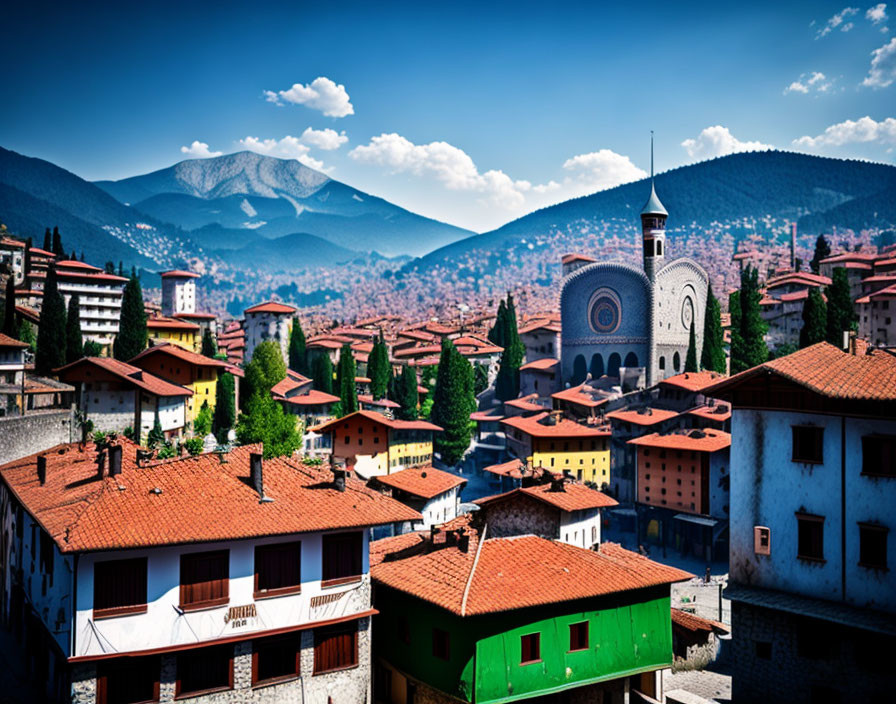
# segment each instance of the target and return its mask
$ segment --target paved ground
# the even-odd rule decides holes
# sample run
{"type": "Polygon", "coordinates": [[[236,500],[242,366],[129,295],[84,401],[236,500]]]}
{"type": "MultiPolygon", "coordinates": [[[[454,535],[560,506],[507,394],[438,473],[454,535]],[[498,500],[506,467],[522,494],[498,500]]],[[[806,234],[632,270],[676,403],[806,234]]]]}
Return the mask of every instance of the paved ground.
{"type": "Polygon", "coordinates": [[[702,671],[690,671],[675,673],[666,670],[663,675],[663,687],[665,692],[677,689],[682,689],[719,704],[729,704],[731,700],[731,675],[723,671],[716,671],[704,670],[702,671]]]}

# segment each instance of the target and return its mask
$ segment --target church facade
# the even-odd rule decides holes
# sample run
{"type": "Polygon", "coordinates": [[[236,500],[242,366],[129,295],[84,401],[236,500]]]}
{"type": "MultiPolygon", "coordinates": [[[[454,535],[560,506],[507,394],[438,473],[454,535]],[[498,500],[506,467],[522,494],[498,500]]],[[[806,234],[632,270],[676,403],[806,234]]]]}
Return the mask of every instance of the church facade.
{"type": "Polygon", "coordinates": [[[596,262],[577,268],[563,279],[561,297],[561,317],[562,321],[561,360],[563,382],[572,384],[581,383],[590,375],[593,380],[604,376],[639,380],[639,385],[651,386],[684,370],[692,323],[695,331],[698,358],[702,347],[704,318],[709,278],[703,268],[687,257],[666,262],[665,222],[668,214],[657,196],[651,179],[651,194],[641,213],[643,252],[642,266],[616,262],[596,262]]]}

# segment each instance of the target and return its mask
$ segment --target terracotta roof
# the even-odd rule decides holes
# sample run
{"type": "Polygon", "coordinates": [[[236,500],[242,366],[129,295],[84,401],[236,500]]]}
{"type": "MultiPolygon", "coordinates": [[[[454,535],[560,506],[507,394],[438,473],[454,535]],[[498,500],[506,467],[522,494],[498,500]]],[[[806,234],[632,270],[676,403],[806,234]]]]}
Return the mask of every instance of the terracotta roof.
{"type": "Polygon", "coordinates": [[[483,468],[484,471],[501,476],[506,476],[512,478],[521,478],[526,467],[525,463],[518,459],[514,459],[507,462],[489,466],[483,468]]]}
{"type": "Polygon", "coordinates": [[[53,253],[36,247],[31,247],[29,250],[30,253],[39,255],[39,256],[51,258],[55,258],[57,256],[53,253]]]}
{"type": "Polygon", "coordinates": [[[610,412],[606,414],[607,418],[621,421],[643,426],[649,426],[657,424],[678,416],[677,412],[661,409],[648,409],[650,413],[643,413],[637,410],[627,410],[610,412]]]}
{"type": "Polygon", "coordinates": [[[593,408],[599,407],[607,402],[607,398],[601,398],[595,399],[593,395],[595,393],[593,389],[582,382],[582,384],[552,394],[552,398],[557,400],[570,402],[584,407],[593,408]],[[588,391],[584,391],[587,387],[588,391]]]}
{"type": "Polygon", "coordinates": [[[194,332],[200,330],[199,325],[187,321],[164,317],[150,318],[146,320],[146,326],[148,330],[177,330],[190,331],[194,332]]]}
{"type": "Polygon", "coordinates": [[[586,255],[580,254],[572,253],[561,256],[561,263],[565,265],[576,261],[591,262],[598,261],[592,257],[586,255]]]}
{"type": "Polygon", "coordinates": [[[411,532],[374,541],[369,544],[369,564],[371,568],[382,562],[386,555],[395,553],[422,545],[426,540],[426,533],[420,532],[411,532]]]}
{"type": "MultiPolygon", "coordinates": [[[[493,415],[491,410],[487,411],[478,411],[470,414],[470,419],[477,422],[490,421],[501,421],[505,416],[498,414],[493,415]]],[[[423,392],[428,392],[424,387],[423,392]]]]}
{"type": "Polygon", "coordinates": [[[103,271],[102,269],[77,260],[61,260],[56,263],[57,273],[60,268],[77,269],[87,271],[98,272],[103,271]]]}
{"type": "Polygon", "coordinates": [[[467,480],[454,474],[436,469],[429,465],[417,467],[412,467],[388,474],[375,477],[376,481],[390,487],[424,499],[431,499],[452,489],[466,484],[467,480]]]}
{"type": "MultiPolygon", "coordinates": [[[[598,596],[686,580],[693,576],[676,568],[662,565],[610,543],[603,543],[597,552],[534,536],[528,536],[488,539],[481,542],[471,538],[469,549],[465,552],[456,546],[441,547],[395,560],[384,559],[370,571],[375,582],[427,601],[458,615],[466,616],[507,611],[598,596]]],[[[370,548],[380,553],[380,547],[375,541],[370,548]]]]}
{"type": "Polygon", "coordinates": [[[476,499],[474,503],[483,506],[510,499],[519,495],[528,496],[566,512],[599,508],[606,508],[618,505],[616,500],[601,492],[575,482],[564,482],[562,491],[552,491],[552,484],[548,482],[527,487],[518,488],[502,494],[476,499]]]}
{"type": "Polygon", "coordinates": [[[545,319],[541,319],[536,321],[528,322],[519,329],[519,334],[527,333],[543,329],[552,332],[561,332],[561,326],[558,322],[545,319]]]}
{"type": "Polygon", "coordinates": [[[193,392],[185,387],[171,383],[130,364],[106,357],[86,357],[55,370],[56,376],[64,377],[66,372],[83,365],[90,365],[98,367],[151,394],[159,396],[192,396],[193,392]]]}
{"type": "Polygon", "coordinates": [[[319,340],[309,341],[306,346],[306,349],[324,348],[325,349],[340,349],[345,343],[329,339],[317,339],[319,340]]]}
{"type": "Polygon", "coordinates": [[[287,369],[287,376],[271,388],[271,393],[275,396],[284,396],[291,391],[302,386],[310,383],[312,380],[292,370],[287,369]]]}
{"type": "Polygon", "coordinates": [[[598,437],[609,436],[611,432],[609,426],[601,426],[578,423],[565,418],[559,418],[555,425],[546,425],[540,422],[550,414],[545,412],[533,416],[505,418],[501,423],[519,430],[533,437],[598,437]]]}
{"type": "Polygon", "coordinates": [[[832,280],[828,277],[807,272],[790,272],[782,275],[774,277],[766,283],[766,288],[769,289],[788,284],[796,284],[810,286],[826,286],[831,285],[832,280]]]}
{"type": "Polygon", "coordinates": [[[171,317],[176,319],[195,320],[216,320],[217,316],[211,313],[194,312],[192,313],[174,313],[171,317]]]}
{"type": "Polygon", "coordinates": [[[267,301],[244,310],[244,314],[257,313],[293,314],[298,311],[296,308],[290,305],[272,301],[267,301]]]}
{"type": "Polygon", "coordinates": [[[713,452],[730,447],[731,441],[731,434],[722,431],[711,429],[687,430],[665,434],[654,433],[629,440],[627,444],[654,448],[692,451],[713,452]]]}
{"type": "Polygon", "coordinates": [[[671,618],[673,625],[692,632],[702,631],[707,632],[727,633],[731,630],[724,624],[717,621],[702,618],[688,612],[673,607],[671,610],[671,618]]]}
{"type": "Polygon", "coordinates": [[[363,395],[359,394],[357,398],[360,403],[386,408],[400,408],[400,404],[385,398],[374,400],[371,395],[363,395]]]}
{"type": "Polygon", "coordinates": [[[2,333],[0,333],[0,347],[24,349],[29,347],[28,344],[20,341],[2,333]]]}
{"type": "Polygon", "coordinates": [[[704,419],[721,422],[728,421],[731,417],[731,407],[727,404],[718,404],[715,406],[701,406],[690,410],[685,413],[704,419]]]}
{"type": "Polygon", "coordinates": [[[538,393],[534,393],[527,396],[515,399],[512,399],[504,402],[504,405],[519,409],[526,411],[533,411],[537,412],[545,410],[545,406],[538,404],[533,401],[538,398],[538,393]]]}
{"type": "Polygon", "coordinates": [[[552,370],[559,364],[559,360],[550,358],[541,358],[543,359],[534,360],[525,364],[520,367],[520,371],[526,370],[545,371],[552,370]]]}
{"type": "Polygon", "coordinates": [[[699,372],[687,372],[666,378],[660,382],[660,385],[667,385],[676,387],[693,392],[700,392],[706,387],[717,382],[725,376],[713,371],[701,371],[699,372]]]}
{"type": "Polygon", "coordinates": [[[201,276],[196,273],[184,270],[171,270],[160,273],[161,278],[198,278],[201,276]]]}
{"type": "Polygon", "coordinates": [[[25,242],[12,238],[3,236],[5,237],[0,238],[0,245],[8,247],[21,248],[25,248],[25,242]]]}
{"type": "Polygon", "coordinates": [[[340,397],[320,391],[311,388],[306,394],[302,394],[290,397],[280,397],[275,400],[299,406],[321,405],[334,403],[340,400],[340,397]]]}
{"type": "Polygon", "coordinates": [[[22,504],[50,534],[63,552],[121,549],[189,543],[197,543],[375,525],[420,519],[419,513],[366,487],[362,481],[348,477],[344,493],[332,487],[332,473],[326,469],[305,466],[298,460],[281,458],[263,461],[264,493],[275,500],[261,503],[249,480],[249,459],[251,451],[261,451],[258,445],[233,448],[223,464],[214,453],[159,462],[137,469],[135,444],[123,441],[122,471],[118,476],[97,478],[96,447],[89,443],[82,452],[76,444],[60,445],[43,453],[47,458],[46,484],[38,483],[37,454],[0,466],[0,476],[22,504]]]}
{"type": "Polygon", "coordinates": [[[316,432],[326,431],[332,427],[345,422],[356,417],[361,417],[386,426],[393,429],[412,429],[431,430],[441,432],[442,428],[434,424],[421,420],[411,421],[392,419],[388,419],[382,414],[377,412],[364,410],[360,410],[347,416],[329,421],[310,429],[316,432]]]}
{"type": "Polygon", "coordinates": [[[870,354],[857,356],[844,352],[824,341],[788,355],[768,362],[740,373],[706,390],[709,395],[723,394],[749,378],[765,374],[776,374],[825,397],[848,400],[869,401],[896,401],[896,356],[884,351],[874,351],[870,354]]]}
{"type": "Polygon", "coordinates": [[[875,259],[877,255],[871,253],[855,252],[842,252],[823,259],[819,262],[822,264],[833,263],[844,261],[871,261],[875,259]]]}
{"type": "Polygon", "coordinates": [[[166,342],[161,344],[148,348],[130,360],[130,364],[142,359],[154,355],[162,354],[176,358],[194,366],[223,368],[227,366],[225,361],[210,358],[183,348],[175,344],[166,342]]]}

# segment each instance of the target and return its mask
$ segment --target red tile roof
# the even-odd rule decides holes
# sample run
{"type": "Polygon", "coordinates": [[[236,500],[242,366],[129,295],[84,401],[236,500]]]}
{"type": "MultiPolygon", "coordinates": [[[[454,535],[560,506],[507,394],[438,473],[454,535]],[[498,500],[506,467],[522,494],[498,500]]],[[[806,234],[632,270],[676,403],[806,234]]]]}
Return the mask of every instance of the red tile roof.
{"type": "Polygon", "coordinates": [[[467,480],[454,474],[436,469],[429,465],[417,467],[412,467],[388,474],[376,477],[375,481],[390,487],[424,499],[431,499],[452,489],[466,484],[467,480]]]}
{"type": "Polygon", "coordinates": [[[533,411],[537,412],[546,410],[544,406],[534,402],[538,397],[538,393],[534,393],[527,396],[515,399],[512,399],[504,402],[504,405],[519,409],[526,411],[533,411]]]}
{"type": "MultiPolygon", "coordinates": [[[[470,419],[476,422],[501,421],[505,416],[498,414],[493,414],[491,409],[487,411],[478,411],[470,414],[470,419]]],[[[425,393],[429,392],[423,387],[422,392],[425,393]]]]}
{"type": "Polygon", "coordinates": [[[199,325],[187,321],[164,317],[150,318],[146,320],[146,326],[148,330],[177,330],[197,332],[200,328],[199,325]]]}
{"type": "Polygon", "coordinates": [[[782,275],[774,277],[766,283],[766,288],[770,289],[789,284],[794,284],[808,286],[829,286],[833,282],[828,277],[807,272],[790,272],[782,275]]]}
{"type": "Polygon", "coordinates": [[[607,398],[595,398],[596,392],[584,383],[552,394],[552,398],[561,401],[566,401],[581,406],[589,408],[595,408],[607,403],[607,398]]]}
{"type": "Polygon", "coordinates": [[[671,610],[671,619],[674,627],[677,626],[691,632],[703,631],[708,632],[726,633],[731,630],[724,624],[717,621],[702,618],[695,615],[673,607],[671,610]]]}
{"type": "Polygon", "coordinates": [[[422,420],[408,421],[404,420],[390,419],[378,412],[364,410],[360,410],[341,418],[335,419],[311,428],[315,432],[327,431],[337,425],[356,418],[365,418],[376,423],[384,425],[392,429],[410,429],[431,430],[441,432],[442,428],[434,424],[422,420]]]}
{"type": "Polygon", "coordinates": [[[193,392],[187,388],[164,380],[139,368],[112,358],[102,357],[86,357],[55,370],[56,374],[62,378],[70,371],[78,367],[86,365],[96,366],[141,389],[151,394],[159,396],[192,396],[193,392]]]}
{"type": "Polygon", "coordinates": [[[245,314],[258,313],[292,314],[298,311],[296,308],[290,305],[272,301],[268,301],[248,308],[244,312],[245,314]]]}
{"type": "Polygon", "coordinates": [[[561,326],[559,322],[547,319],[540,319],[528,322],[519,328],[519,334],[523,334],[539,330],[544,330],[557,333],[561,332],[561,326]]]}
{"type": "Polygon", "coordinates": [[[275,400],[295,405],[302,406],[321,405],[334,403],[340,400],[340,397],[320,391],[311,388],[307,393],[291,397],[279,397],[275,400]]]}
{"type": "Polygon", "coordinates": [[[358,398],[359,403],[385,408],[400,408],[400,404],[385,398],[376,400],[370,395],[363,395],[359,394],[357,398],[358,398]]]}
{"type": "Polygon", "coordinates": [[[606,414],[607,418],[621,421],[643,426],[649,426],[661,423],[665,421],[678,416],[678,412],[661,409],[646,409],[650,413],[643,413],[638,410],[628,410],[611,412],[606,414]]]}
{"type": "Polygon", "coordinates": [[[497,495],[477,499],[473,502],[483,507],[498,502],[508,500],[520,495],[527,496],[552,506],[566,512],[599,508],[606,508],[618,505],[617,501],[601,492],[575,482],[563,482],[563,491],[552,491],[552,484],[548,482],[527,487],[519,488],[497,495]]]}
{"type": "Polygon", "coordinates": [[[545,371],[553,370],[559,364],[559,360],[551,358],[541,358],[543,359],[534,360],[525,364],[520,367],[520,371],[526,370],[545,371]]]}
{"type": "Polygon", "coordinates": [[[271,388],[271,393],[275,396],[284,396],[295,389],[307,384],[311,383],[311,379],[291,370],[287,369],[287,376],[271,388]]]}
{"type": "Polygon", "coordinates": [[[184,270],[169,270],[160,274],[161,278],[198,278],[201,276],[196,273],[184,270]]]}
{"type": "Polygon", "coordinates": [[[709,428],[701,430],[687,430],[665,434],[654,433],[629,440],[629,444],[646,447],[690,451],[713,452],[728,448],[731,443],[731,434],[721,431],[709,428]]]}
{"type": "Polygon", "coordinates": [[[0,238],[0,245],[17,248],[25,248],[25,242],[12,238],[3,236],[5,237],[0,238]]]}
{"type": "Polygon", "coordinates": [[[56,262],[57,273],[60,268],[75,269],[91,272],[100,272],[102,269],[77,260],[64,260],[56,262]]]}
{"type": "MultiPolygon", "coordinates": [[[[376,542],[371,545],[372,550],[385,553],[381,562],[370,571],[375,582],[429,602],[460,616],[466,616],[507,611],[604,595],[687,580],[693,575],[676,568],[662,565],[610,543],[603,543],[597,552],[534,536],[524,536],[489,539],[479,542],[474,536],[466,553],[457,546],[440,547],[394,560],[376,542]]],[[[387,547],[400,547],[393,538],[387,547]]],[[[409,540],[401,542],[406,549],[409,540]]]]}
{"type": "Polygon", "coordinates": [[[592,257],[586,255],[580,254],[572,253],[561,256],[561,263],[565,265],[576,261],[591,262],[598,261],[592,257]]]}
{"type": "Polygon", "coordinates": [[[43,453],[47,458],[46,484],[38,483],[37,454],[0,466],[0,478],[57,543],[62,552],[94,551],[231,540],[344,528],[354,528],[420,519],[419,513],[366,487],[362,481],[347,478],[345,493],[332,488],[332,473],[327,469],[306,466],[296,459],[281,458],[263,461],[264,493],[275,500],[261,503],[249,480],[249,458],[251,451],[260,451],[260,445],[233,448],[223,465],[214,453],[154,463],[137,469],[135,444],[123,441],[122,471],[118,476],[97,478],[96,447],[89,443],[82,452],[76,444],[60,445],[43,453]]]}
{"type": "Polygon", "coordinates": [[[2,333],[0,333],[0,347],[24,349],[29,347],[28,344],[20,341],[2,333]]]}
{"type": "Polygon", "coordinates": [[[875,350],[870,354],[858,356],[844,352],[826,342],[822,342],[742,372],[708,389],[707,394],[719,396],[748,379],[767,374],[779,375],[824,397],[858,401],[896,401],[896,356],[885,351],[875,350]]]}
{"type": "Polygon", "coordinates": [[[609,426],[601,426],[578,423],[565,418],[559,418],[555,425],[546,425],[539,422],[550,414],[545,412],[533,416],[505,418],[501,423],[519,430],[533,437],[599,437],[610,436],[611,432],[609,426]]]}
{"type": "Polygon", "coordinates": [[[369,563],[371,568],[381,563],[387,554],[392,554],[420,546],[426,541],[426,533],[420,532],[411,532],[371,542],[369,546],[369,563]]]}
{"type": "Polygon", "coordinates": [[[135,357],[129,361],[132,363],[150,356],[162,354],[176,358],[194,366],[207,367],[223,368],[227,366],[226,362],[210,358],[183,348],[175,344],[166,342],[146,349],[135,357]]]}
{"type": "Polygon", "coordinates": [[[729,420],[731,417],[731,407],[727,404],[718,404],[715,406],[701,406],[687,411],[687,414],[704,419],[713,421],[722,422],[729,420]]]}
{"type": "Polygon", "coordinates": [[[489,466],[483,468],[484,471],[501,476],[505,476],[518,479],[522,477],[526,468],[526,464],[518,459],[514,459],[507,462],[489,466]]]}
{"type": "Polygon", "coordinates": [[[683,389],[692,392],[701,392],[704,388],[721,380],[724,376],[716,372],[710,371],[702,371],[698,372],[685,372],[665,379],[660,382],[660,385],[667,385],[683,389]]]}

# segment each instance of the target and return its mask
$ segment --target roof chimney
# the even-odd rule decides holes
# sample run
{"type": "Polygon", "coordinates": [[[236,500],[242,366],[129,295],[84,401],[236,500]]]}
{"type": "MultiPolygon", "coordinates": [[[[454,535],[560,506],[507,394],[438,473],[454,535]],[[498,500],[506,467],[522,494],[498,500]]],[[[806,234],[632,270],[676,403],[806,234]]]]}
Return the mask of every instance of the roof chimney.
{"type": "Polygon", "coordinates": [[[122,469],[122,445],[112,445],[108,448],[109,456],[109,472],[110,476],[116,476],[120,474],[122,469]]]}
{"type": "Polygon", "coordinates": [[[153,450],[138,448],[136,451],[136,461],[137,467],[142,467],[144,462],[151,460],[154,454],[153,450]]]}
{"type": "Polygon", "coordinates": [[[565,484],[565,475],[554,475],[551,480],[550,485],[549,491],[554,492],[565,492],[564,484],[565,484]]]}
{"type": "Polygon", "coordinates": [[[457,546],[459,550],[465,553],[469,551],[470,537],[468,533],[462,528],[459,528],[457,535],[457,546]]]}
{"type": "Polygon", "coordinates": [[[250,476],[253,487],[259,495],[259,502],[266,502],[273,500],[265,496],[263,484],[263,465],[262,461],[263,457],[262,453],[250,453],[250,476]]]}
{"type": "Polygon", "coordinates": [[[45,455],[39,455],[37,458],[37,472],[40,485],[42,486],[46,483],[47,471],[47,460],[45,455]]]}
{"type": "Polygon", "coordinates": [[[104,474],[105,467],[106,453],[105,449],[98,453],[97,458],[97,474],[98,478],[102,478],[104,474]]]}
{"type": "Polygon", "coordinates": [[[333,468],[333,483],[336,490],[340,492],[345,492],[346,488],[346,475],[347,473],[345,469],[333,468]]]}

